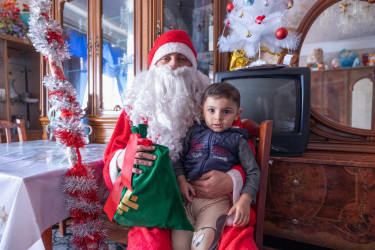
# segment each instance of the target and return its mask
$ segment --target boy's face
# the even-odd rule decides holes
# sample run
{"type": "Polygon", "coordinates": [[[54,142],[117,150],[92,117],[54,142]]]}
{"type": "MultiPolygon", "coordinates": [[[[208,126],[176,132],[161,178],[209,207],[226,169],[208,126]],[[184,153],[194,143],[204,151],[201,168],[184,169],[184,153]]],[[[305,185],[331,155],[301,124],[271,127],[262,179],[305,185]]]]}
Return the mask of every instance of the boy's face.
{"type": "Polygon", "coordinates": [[[236,103],[230,99],[224,98],[225,97],[220,98],[208,97],[204,103],[203,107],[203,116],[208,127],[215,132],[221,132],[231,127],[233,122],[233,121],[237,120],[239,116],[242,111],[242,109],[238,107],[236,103]]]}

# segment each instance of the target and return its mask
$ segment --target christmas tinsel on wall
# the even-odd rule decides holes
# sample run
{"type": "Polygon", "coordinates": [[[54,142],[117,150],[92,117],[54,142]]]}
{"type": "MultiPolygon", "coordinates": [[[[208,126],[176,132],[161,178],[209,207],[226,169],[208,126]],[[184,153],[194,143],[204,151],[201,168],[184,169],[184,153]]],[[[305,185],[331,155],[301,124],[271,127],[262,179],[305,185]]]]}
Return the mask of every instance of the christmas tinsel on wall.
{"type": "Polygon", "coordinates": [[[30,8],[30,26],[28,36],[32,42],[37,51],[41,53],[49,63],[51,75],[44,77],[43,83],[48,91],[48,96],[50,107],[49,111],[51,119],[50,123],[54,130],[54,134],[58,144],[67,148],[68,158],[70,165],[71,165],[64,178],[62,187],[67,196],[67,208],[70,212],[71,217],[73,218],[71,228],[73,239],[73,244],[80,249],[107,249],[108,247],[104,242],[107,232],[105,225],[98,217],[102,212],[102,207],[97,196],[97,190],[98,186],[93,174],[93,170],[87,165],[82,163],[80,149],[86,146],[88,142],[88,138],[85,134],[80,121],[84,114],[76,99],[76,92],[69,82],[65,78],[62,68],[62,61],[70,58],[68,48],[64,40],[62,28],[56,20],[51,19],[49,15],[52,3],[50,0],[32,0],[30,8]]]}
{"type": "Polygon", "coordinates": [[[297,48],[299,42],[300,36],[294,32],[290,31],[285,16],[287,12],[293,5],[293,0],[236,0],[238,1],[229,2],[227,6],[227,15],[224,21],[225,26],[223,31],[223,35],[219,38],[218,44],[220,52],[232,52],[236,50],[243,50],[248,58],[255,57],[262,47],[275,54],[281,53],[284,49],[293,50],[297,48]],[[228,29],[228,35],[224,36],[225,29],[228,29]]]}

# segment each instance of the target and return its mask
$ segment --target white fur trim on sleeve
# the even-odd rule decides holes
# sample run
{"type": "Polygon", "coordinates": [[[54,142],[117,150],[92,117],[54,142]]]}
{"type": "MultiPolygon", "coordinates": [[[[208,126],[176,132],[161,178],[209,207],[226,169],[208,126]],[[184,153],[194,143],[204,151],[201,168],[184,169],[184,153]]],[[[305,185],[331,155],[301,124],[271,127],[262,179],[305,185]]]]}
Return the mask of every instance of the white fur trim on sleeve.
{"type": "Polygon", "coordinates": [[[119,155],[122,151],[125,151],[125,149],[121,150],[119,150],[115,153],[110,162],[109,167],[109,175],[112,183],[113,185],[119,173],[118,169],[117,168],[117,159],[119,155]]]}
{"type": "MultiPolygon", "coordinates": [[[[243,187],[244,182],[243,181],[242,176],[238,170],[233,169],[226,172],[231,176],[233,183],[233,187],[232,198],[233,204],[239,199],[241,191],[243,187]]],[[[233,222],[235,218],[235,213],[232,214],[232,215],[227,218],[226,225],[229,226],[233,226],[233,222]]]]}
{"type": "Polygon", "coordinates": [[[177,42],[171,42],[163,45],[158,48],[153,57],[151,64],[152,65],[156,64],[156,62],[164,56],[171,53],[176,52],[185,55],[189,60],[192,64],[195,69],[197,68],[197,60],[192,50],[185,44],[177,42]]]}

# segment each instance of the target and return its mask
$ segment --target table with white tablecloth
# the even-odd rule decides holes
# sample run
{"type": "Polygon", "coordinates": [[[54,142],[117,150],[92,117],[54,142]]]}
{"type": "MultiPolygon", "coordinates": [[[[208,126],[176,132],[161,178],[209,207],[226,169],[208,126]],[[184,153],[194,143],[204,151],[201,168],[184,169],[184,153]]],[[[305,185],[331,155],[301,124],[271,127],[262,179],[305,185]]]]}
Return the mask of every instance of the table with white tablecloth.
{"type": "MultiPolygon", "coordinates": [[[[32,247],[37,249],[40,247],[41,235],[44,231],[56,223],[68,217],[69,213],[65,207],[65,195],[62,190],[62,180],[69,166],[65,149],[59,146],[56,142],[45,140],[39,140],[19,143],[0,144],[0,249],[10,249],[19,250],[27,249],[32,247]],[[39,242],[39,247],[36,247],[37,242],[39,242]]],[[[82,158],[83,162],[94,162],[102,159],[105,147],[105,144],[90,144],[85,148],[81,150],[82,158]]]]}

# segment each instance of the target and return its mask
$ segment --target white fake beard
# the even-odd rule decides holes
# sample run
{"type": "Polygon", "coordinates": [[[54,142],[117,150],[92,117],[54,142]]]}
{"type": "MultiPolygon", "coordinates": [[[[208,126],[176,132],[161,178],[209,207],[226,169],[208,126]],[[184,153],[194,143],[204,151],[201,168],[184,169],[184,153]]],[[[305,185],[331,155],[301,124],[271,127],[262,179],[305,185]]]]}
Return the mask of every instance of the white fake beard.
{"type": "Polygon", "coordinates": [[[200,109],[202,94],[206,87],[210,84],[208,77],[204,75],[199,71],[191,67],[181,67],[174,70],[169,65],[158,66],[152,66],[149,71],[143,72],[136,77],[134,82],[125,92],[125,110],[134,126],[143,123],[147,120],[148,124],[148,129],[147,138],[155,143],[169,147],[171,160],[176,159],[182,148],[182,139],[186,134],[189,128],[196,122],[200,122],[201,113],[200,109]]]}

